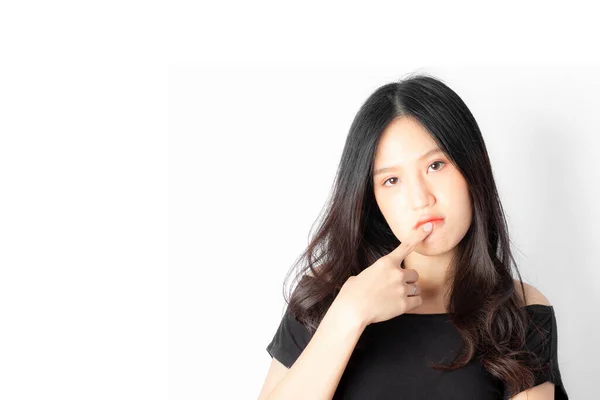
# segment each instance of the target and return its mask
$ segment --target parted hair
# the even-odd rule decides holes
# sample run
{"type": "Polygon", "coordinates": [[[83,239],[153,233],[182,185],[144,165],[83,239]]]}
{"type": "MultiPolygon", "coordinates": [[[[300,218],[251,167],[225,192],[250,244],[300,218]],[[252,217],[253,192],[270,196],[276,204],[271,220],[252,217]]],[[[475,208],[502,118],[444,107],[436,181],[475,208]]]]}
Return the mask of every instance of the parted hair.
{"type": "Polygon", "coordinates": [[[395,117],[408,116],[415,118],[427,131],[465,178],[472,202],[472,223],[464,237],[457,246],[451,277],[448,309],[451,321],[462,337],[462,348],[450,365],[434,364],[433,369],[452,370],[465,366],[476,356],[491,374],[505,382],[511,394],[534,386],[534,369],[540,368],[533,355],[524,350],[529,317],[526,311],[525,287],[510,248],[509,232],[484,141],[477,122],[464,102],[446,83],[430,75],[421,73],[378,87],[361,106],[351,124],[327,203],[319,215],[316,231],[311,235],[308,245],[287,274],[284,283],[284,297],[291,311],[313,334],[347,278],[357,275],[400,244],[378,208],[373,191],[373,165],[378,142],[385,128],[395,117]],[[285,286],[292,276],[294,289],[286,291],[285,286]],[[522,296],[517,292],[513,272],[517,276],[522,296]]]}

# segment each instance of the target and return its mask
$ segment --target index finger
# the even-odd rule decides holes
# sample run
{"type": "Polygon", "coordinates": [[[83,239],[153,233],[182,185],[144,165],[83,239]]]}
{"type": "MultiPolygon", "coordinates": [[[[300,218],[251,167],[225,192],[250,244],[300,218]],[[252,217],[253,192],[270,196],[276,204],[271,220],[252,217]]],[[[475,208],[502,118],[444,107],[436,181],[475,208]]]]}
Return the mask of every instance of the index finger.
{"type": "Polygon", "coordinates": [[[418,228],[412,230],[411,234],[408,239],[404,241],[396,248],[387,255],[388,258],[391,259],[394,264],[399,266],[406,256],[415,249],[417,245],[425,239],[433,230],[433,224],[430,222],[424,224],[418,228]],[[428,225],[431,230],[426,231],[428,225]]]}

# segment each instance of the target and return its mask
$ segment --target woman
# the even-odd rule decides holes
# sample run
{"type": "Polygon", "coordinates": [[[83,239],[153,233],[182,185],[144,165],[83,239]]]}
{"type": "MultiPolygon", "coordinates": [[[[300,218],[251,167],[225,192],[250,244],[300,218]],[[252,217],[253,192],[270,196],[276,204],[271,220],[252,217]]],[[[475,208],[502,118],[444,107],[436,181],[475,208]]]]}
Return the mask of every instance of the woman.
{"type": "Polygon", "coordinates": [[[568,399],[559,371],[557,353],[557,327],[553,307],[540,291],[523,282],[511,252],[508,230],[484,141],[475,119],[461,98],[441,80],[422,74],[381,86],[366,100],[351,125],[336,176],[333,193],[319,228],[300,261],[305,261],[296,276],[297,282],[280,325],[267,349],[273,359],[259,398],[264,399],[514,399],[568,399]],[[512,267],[519,279],[513,279],[512,267]]]}

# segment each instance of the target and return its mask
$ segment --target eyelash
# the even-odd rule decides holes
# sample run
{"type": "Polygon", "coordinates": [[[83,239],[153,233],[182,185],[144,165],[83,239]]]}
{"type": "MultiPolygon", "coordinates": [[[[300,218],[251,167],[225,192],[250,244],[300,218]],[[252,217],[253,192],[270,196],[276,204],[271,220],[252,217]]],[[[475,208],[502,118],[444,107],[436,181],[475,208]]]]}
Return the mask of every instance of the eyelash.
{"type": "MultiPolygon", "coordinates": [[[[436,161],[432,162],[434,163],[429,164],[429,166],[434,165],[432,164],[440,163],[444,165],[446,165],[447,164],[443,161],[440,160],[436,161]]],[[[383,186],[387,186],[385,184],[391,179],[398,178],[394,177],[390,177],[383,182],[383,186]]],[[[441,169],[439,169],[434,172],[440,171],[443,166],[439,168],[441,169]]]]}

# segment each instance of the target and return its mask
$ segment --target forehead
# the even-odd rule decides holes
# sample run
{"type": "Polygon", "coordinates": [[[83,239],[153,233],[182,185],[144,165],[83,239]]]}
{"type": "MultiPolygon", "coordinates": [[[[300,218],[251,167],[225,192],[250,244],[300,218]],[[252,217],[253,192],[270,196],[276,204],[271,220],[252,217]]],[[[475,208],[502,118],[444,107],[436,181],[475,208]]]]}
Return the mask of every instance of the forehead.
{"type": "Polygon", "coordinates": [[[403,116],[395,119],[387,126],[383,132],[378,144],[375,156],[376,167],[379,164],[401,164],[419,161],[417,158],[432,148],[438,147],[435,141],[424,127],[415,118],[403,116]]]}

